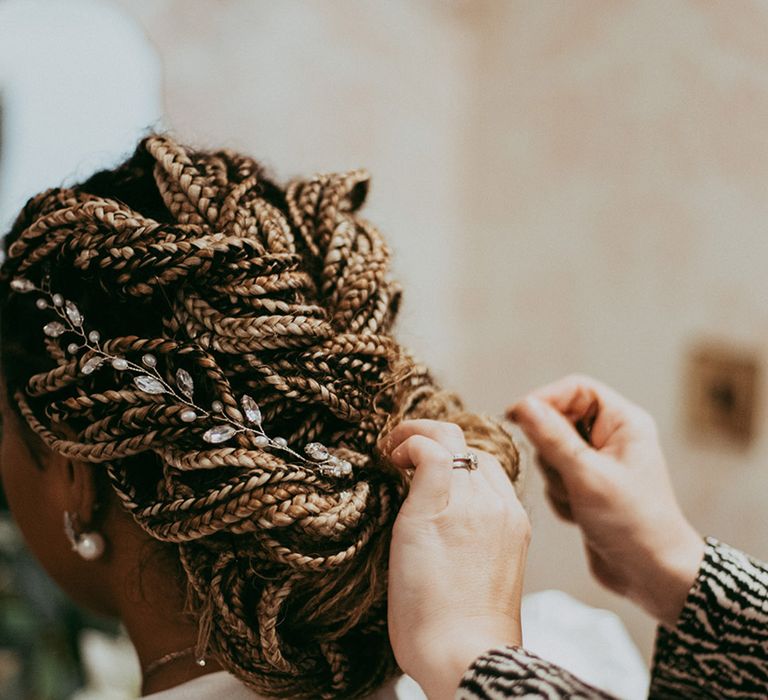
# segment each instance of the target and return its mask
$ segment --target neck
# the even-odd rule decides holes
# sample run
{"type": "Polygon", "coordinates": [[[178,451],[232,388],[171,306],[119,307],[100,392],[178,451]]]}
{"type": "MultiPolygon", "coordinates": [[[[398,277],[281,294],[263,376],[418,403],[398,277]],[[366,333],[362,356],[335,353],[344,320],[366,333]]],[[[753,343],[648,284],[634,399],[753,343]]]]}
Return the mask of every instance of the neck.
{"type": "Polygon", "coordinates": [[[220,670],[220,666],[210,658],[205,658],[205,665],[200,665],[194,651],[198,638],[198,629],[193,617],[184,611],[185,601],[178,570],[168,552],[152,544],[152,548],[140,547],[141,555],[128,567],[116,567],[120,575],[121,586],[114,588],[121,591],[118,603],[120,617],[137,652],[142,672],[142,694],[146,695],[168,689],[200,676],[220,670]]]}

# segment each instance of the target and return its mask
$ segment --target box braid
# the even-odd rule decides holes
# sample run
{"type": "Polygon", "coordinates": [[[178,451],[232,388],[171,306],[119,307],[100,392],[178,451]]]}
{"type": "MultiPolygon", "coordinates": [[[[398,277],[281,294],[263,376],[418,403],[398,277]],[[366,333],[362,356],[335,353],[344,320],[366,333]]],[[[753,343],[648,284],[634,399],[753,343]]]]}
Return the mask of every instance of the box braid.
{"type": "Polygon", "coordinates": [[[124,507],[151,537],[176,545],[206,652],[253,689],[271,697],[348,698],[366,696],[396,670],[386,626],[386,566],[390,529],[408,484],[382,460],[377,447],[381,434],[402,418],[428,417],[461,423],[472,446],[495,453],[513,479],[517,474],[517,451],[507,434],[492,421],[465,413],[458,398],[439,390],[425,368],[415,363],[390,335],[401,292],[389,276],[389,252],[378,230],[357,214],[366,196],[369,176],[362,170],[295,180],[283,189],[270,180],[254,160],[229,151],[204,151],[183,147],[164,134],[143,139],[131,158],[114,170],[99,172],[81,185],[47,191],[29,200],[5,240],[6,260],[1,271],[1,357],[9,396],[29,425],[50,448],[78,460],[101,464],[124,507]],[[298,447],[318,439],[354,465],[352,478],[333,478],[259,447],[246,432],[221,445],[210,445],[200,438],[207,425],[181,421],[182,408],[163,395],[144,394],[124,375],[107,366],[86,375],[81,358],[65,352],[67,338],[44,338],[41,327],[53,312],[37,309],[29,296],[10,291],[9,281],[20,274],[38,284],[47,277],[52,289],[77,302],[88,324],[102,333],[105,350],[138,361],[148,351],[157,357],[159,370],[170,378],[182,366],[195,378],[197,404],[219,400],[230,417],[241,420],[238,397],[248,392],[261,406],[267,431],[298,447]]]}

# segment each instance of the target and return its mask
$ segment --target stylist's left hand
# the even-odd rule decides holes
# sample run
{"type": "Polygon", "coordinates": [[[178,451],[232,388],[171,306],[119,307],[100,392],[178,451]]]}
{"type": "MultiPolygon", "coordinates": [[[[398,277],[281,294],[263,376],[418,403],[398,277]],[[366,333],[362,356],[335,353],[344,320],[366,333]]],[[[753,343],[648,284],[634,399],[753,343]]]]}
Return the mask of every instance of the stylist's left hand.
{"type": "Polygon", "coordinates": [[[521,644],[520,605],[524,569],[531,527],[511,483],[498,461],[488,453],[478,452],[479,468],[473,471],[452,468],[452,454],[469,451],[462,430],[454,424],[417,419],[397,425],[388,438],[392,464],[401,469],[416,468],[409,493],[394,524],[389,562],[389,636],[400,668],[416,680],[431,700],[453,697],[464,672],[479,655],[493,648],[521,644]]]}

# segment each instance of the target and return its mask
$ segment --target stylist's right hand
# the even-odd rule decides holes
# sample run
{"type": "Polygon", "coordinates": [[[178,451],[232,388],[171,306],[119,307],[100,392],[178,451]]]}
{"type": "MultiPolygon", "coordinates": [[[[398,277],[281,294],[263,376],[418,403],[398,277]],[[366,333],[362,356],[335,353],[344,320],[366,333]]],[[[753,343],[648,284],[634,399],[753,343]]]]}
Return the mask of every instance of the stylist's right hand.
{"type": "Polygon", "coordinates": [[[388,611],[389,633],[395,656],[401,668],[418,682],[431,700],[453,698],[463,674],[477,657],[490,649],[521,643],[520,604],[524,567],[530,533],[529,520],[499,462],[489,454],[476,451],[480,464],[478,470],[453,469],[452,454],[469,451],[462,430],[454,424],[416,419],[399,424],[388,437],[389,457],[396,468],[415,469],[410,491],[395,521],[391,543],[388,588],[388,611]]]}
{"type": "Polygon", "coordinates": [[[538,450],[547,484],[549,500],[561,517],[577,524],[582,531],[592,572],[606,587],[637,602],[659,621],[669,626],[674,625],[697,574],[704,552],[704,542],[684,516],[674,495],[653,419],[646,412],[603,384],[588,377],[571,376],[533,392],[509,410],[510,417],[520,425],[538,450]],[[595,408],[596,417],[587,443],[574,427],[595,408]]]}

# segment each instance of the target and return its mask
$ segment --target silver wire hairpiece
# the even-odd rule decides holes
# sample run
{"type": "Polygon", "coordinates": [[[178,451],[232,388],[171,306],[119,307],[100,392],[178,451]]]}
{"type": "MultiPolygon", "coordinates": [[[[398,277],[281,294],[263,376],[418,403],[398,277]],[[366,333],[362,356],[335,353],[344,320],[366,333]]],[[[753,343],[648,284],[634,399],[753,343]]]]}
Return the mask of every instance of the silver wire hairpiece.
{"type": "Polygon", "coordinates": [[[247,422],[241,423],[226,415],[221,401],[214,400],[209,411],[194,403],[195,386],[191,374],[183,368],[176,369],[174,384],[167,382],[157,369],[157,358],[151,353],[144,354],[139,365],[122,356],[104,351],[98,330],[85,331],[85,319],[76,304],[57,293],[51,293],[47,277],[40,288],[27,278],[15,278],[10,283],[10,288],[19,293],[39,292],[42,296],[35,301],[39,310],[54,309],[60,320],[49,321],[43,327],[44,335],[55,340],[67,333],[75,334],[80,341],[67,344],[66,351],[73,356],[84,350],[89,356],[79,367],[82,374],[89,375],[107,363],[117,371],[127,371],[133,374],[133,383],[138,390],[149,395],[167,394],[184,407],[179,416],[184,423],[192,423],[200,419],[210,419],[217,423],[203,434],[202,439],[209,444],[218,444],[226,442],[239,433],[255,433],[254,442],[258,447],[281,451],[325,475],[340,478],[351,475],[353,464],[334,455],[320,442],[309,443],[303,449],[306,456],[302,455],[289,447],[284,437],[268,437],[262,426],[262,414],[258,405],[252,397],[243,394],[239,402],[247,422]]]}

